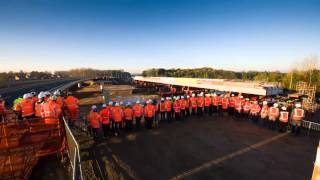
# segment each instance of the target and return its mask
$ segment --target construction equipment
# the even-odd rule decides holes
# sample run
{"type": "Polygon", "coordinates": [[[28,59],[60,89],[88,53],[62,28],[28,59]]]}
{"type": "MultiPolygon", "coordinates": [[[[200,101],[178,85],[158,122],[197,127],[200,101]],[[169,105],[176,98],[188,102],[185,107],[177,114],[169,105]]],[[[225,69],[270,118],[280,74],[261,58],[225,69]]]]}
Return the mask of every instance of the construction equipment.
{"type": "Polygon", "coordinates": [[[316,87],[315,85],[311,85],[305,82],[298,82],[296,85],[296,91],[297,91],[299,95],[307,97],[305,99],[304,97],[302,104],[305,109],[309,111],[314,112],[316,107],[315,104],[316,104],[315,101],[316,87]]]}

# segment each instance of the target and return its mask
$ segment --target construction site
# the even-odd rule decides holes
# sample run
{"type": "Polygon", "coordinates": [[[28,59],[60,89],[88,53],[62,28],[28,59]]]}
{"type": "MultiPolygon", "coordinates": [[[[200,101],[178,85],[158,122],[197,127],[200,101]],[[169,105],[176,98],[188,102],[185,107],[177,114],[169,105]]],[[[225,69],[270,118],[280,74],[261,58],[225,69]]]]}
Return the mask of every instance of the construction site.
{"type": "MultiPolygon", "coordinates": [[[[65,91],[72,91],[74,96],[78,97],[80,101],[79,118],[72,127],[64,119],[58,127],[41,125],[41,120],[24,121],[23,125],[12,116],[7,116],[5,121],[1,123],[1,179],[19,179],[23,178],[38,179],[271,179],[310,179],[314,170],[319,139],[319,119],[320,115],[316,108],[309,104],[315,105],[313,98],[304,99],[305,107],[309,107],[313,113],[305,118],[302,131],[298,137],[288,133],[280,133],[263,128],[251,123],[244,118],[217,114],[202,117],[194,116],[186,117],[184,121],[177,121],[170,123],[162,120],[157,128],[128,132],[107,139],[101,138],[97,141],[88,133],[88,125],[86,117],[92,105],[101,105],[110,101],[134,102],[138,100],[144,102],[150,99],[158,99],[163,96],[182,94],[186,91],[202,91],[213,90],[224,92],[240,93],[253,96],[272,98],[283,98],[283,88],[276,86],[259,84],[200,79],[152,78],[134,77],[134,80],[119,81],[116,85],[112,81],[98,80],[92,80],[64,82],[58,87],[65,91]],[[59,153],[64,146],[63,154],[59,153]]],[[[314,89],[299,83],[295,94],[290,96],[301,96],[314,97],[314,89]]],[[[102,128],[98,133],[102,136],[102,128]]]]}

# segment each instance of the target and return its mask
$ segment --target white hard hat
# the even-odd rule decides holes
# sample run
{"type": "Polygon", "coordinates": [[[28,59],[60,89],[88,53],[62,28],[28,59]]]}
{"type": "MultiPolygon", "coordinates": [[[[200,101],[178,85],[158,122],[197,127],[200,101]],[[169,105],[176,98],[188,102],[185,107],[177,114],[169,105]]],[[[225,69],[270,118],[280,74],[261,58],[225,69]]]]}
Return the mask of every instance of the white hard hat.
{"type": "Polygon", "coordinates": [[[102,104],[102,106],[104,109],[107,105],[106,104],[102,104]]]}
{"type": "Polygon", "coordinates": [[[240,98],[243,98],[243,96],[240,96],[240,98]]]}
{"type": "Polygon", "coordinates": [[[28,98],[28,94],[24,94],[23,96],[23,100],[24,99],[28,98]]]}
{"type": "Polygon", "coordinates": [[[46,96],[51,96],[51,93],[49,91],[45,91],[44,94],[46,96]]]}
{"type": "Polygon", "coordinates": [[[301,104],[300,103],[296,103],[295,106],[296,108],[300,108],[301,106],[301,104]]]}
{"type": "Polygon", "coordinates": [[[111,101],[110,100],[108,104],[110,105],[113,105],[113,102],[111,101]]]}
{"type": "Polygon", "coordinates": [[[173,99],[176,99],[176,96],[173,96],[173,99]]]}
{"type": "Polygon", "coordinates": [[[234,97],[234,94],[231,94],[232,97],[234,97]]]}
{"type": "Polygon", "coordinates": [[[37,94],[37,93],[33,91],[32,93],[31,91],[31,95],[34,96],[37,94]]]}
{"type": "Polygon", "coordinates": [[[120,101],[120,105],[123,105],[123,101],[120,101]]]}
{"type": "Polygon", "coordinates": [[[250,98],[246,98],[246,101],[250,100],[248,99],[250,98]]]}
{"type": "Polygon", "coordinates": [[[217,96],[215,92],[213,95],[215,98],[217,96]]]}
{"type": "Polygon", "coordinates": [[[97,109],[97,106],[96,105],[92,105],[91,108],[92,110],[97,109]]]}
{"type": "Polygon", "coordinates": [[[287,108],[284,106],[281,107],[282,110],[286,110],[287,108]]]}
{"type": "Polygon", "coordinates": [[[45,97],[44,92],[40,92],[38,95],[39,100],[40,99],[45,97]]]}
{"type": "Polygon", "coordinates": [[[131,102],[129,102],[128,101],[127,106],[130,106],[131,104],[131,102]]]}
{"type": "Polygon", "coordinates": [[[179,100],[180,98],[181,97],[177,96],[176,99],[179,100]]]}
{"type": "Polygon", "coordinates": [[[117,102],[116,101],[115,106],[119,106],[119,103],[117,102]]]}
{"type": "Polygon", "coordinates": [[[164,101],[164,98],[161,98],[161,101],[164,101]]]}
{"type": "Polygon", "coordinates": [[[278,107],[278,104],[276,103],[273,104],[274,107],[278,107]]]}
{"type": "Polygon", "coordinates": [[[193,97],[196,95],[193,93],[192,96],[193,97]]]}
{"type": "Polygon", "coordinates": [[[138,100],[137,99],[136,104],[139,104],[141,102],[138,100]]]}
{"type": "Polygon", "coordinates": [[[267,101],[263,101],[263,105],[267,105],[267,101]]]}
{"type": "Polygon", "coordinates": [[[60,96],[61,95],[60,90],[56,90],[54,93],[54,95],[60,96]]]}
{"type": "Polygon", "coordinates": [[[167,98],[170,100],[173,98],[169,97],[167,98]]]}
{"type": "Polygon", "coordinates": [[[187,94],[187,98],[190,98],[189,94],[188,96],[187,94]]]}
{"type": "Polygon", "coordinates": [[[184,99],[184,96],[181,96],[181,99],[184,99]]]}
{"type": "Polygon", "coordinates": [[[152,102],[149,100],[147,100],[146,103],[149,104],[152,102]]]}

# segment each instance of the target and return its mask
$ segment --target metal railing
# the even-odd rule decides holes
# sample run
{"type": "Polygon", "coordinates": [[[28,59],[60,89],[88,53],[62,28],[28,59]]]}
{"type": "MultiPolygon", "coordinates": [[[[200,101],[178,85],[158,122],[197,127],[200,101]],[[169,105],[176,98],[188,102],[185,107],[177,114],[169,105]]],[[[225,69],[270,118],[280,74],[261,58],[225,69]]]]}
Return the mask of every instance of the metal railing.
{"type": "Polygon", "coordinates": [[[63,118],[64,125],[65,127],[65,131],[67,143],[67,153],[69,157],[70,163],[73,170],[73,180],[81,180],[83,179],[81,166],[81,162],[80,149],[78,144],[72,132],[69,127],[69,126],[64,117],[63,118]]]}
{"type": "Polygon", "coordinates": [[[320,131],[320,124],[315,122],[310,121],[302,120],[302,124],[301,125],[302,127],[307,129],[308,130],[307,134],[309,135],[311,130],[316,131],[320,131]]]}

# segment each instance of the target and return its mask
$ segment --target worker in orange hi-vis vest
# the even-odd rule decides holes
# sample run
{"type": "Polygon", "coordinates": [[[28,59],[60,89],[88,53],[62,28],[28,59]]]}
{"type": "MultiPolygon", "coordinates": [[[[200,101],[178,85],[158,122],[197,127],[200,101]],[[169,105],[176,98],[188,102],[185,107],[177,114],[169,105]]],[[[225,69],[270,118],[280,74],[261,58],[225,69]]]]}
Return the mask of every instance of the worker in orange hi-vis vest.
{"type": "Polygon", "coordinates": [[[170,97],[167,97],[165,101],[166,115],[167,121],[170,123],[171,122],[173,118],[172,107],[172,102],[170,97]]]}
{"type": "Polygon", "coordinates": [[[241,97],[236,97],[235,100],[235,114],[236,112],[235,116],[237,117],[240,117],[242,112],[242,100],[243,96],[239,96],[241,97]]]}
{"type": "Polygon", "coordinates": [[[224,113],[228,112],[229,100],[229,99],[226,94],[223,98],[222,96],[222,109],[223,113],[224,113]]]}
{"type": "Polygon", "coordinates": [[[135,104],[133,106],[134,119],[135,123],[133,124],[135,124],[135,128],[136,130],[140,130],[141,128],[141,119],[143,115],[144,109],[144,108],[138,99],[135,104]]]}
{"type": "Polygon", "coordinates": [[[250,112],[250,118],[253,123],[258,123],[259,115],[259,114],[261,110],[261,109],[260,105],[259,105],[257,100],[256,99],[253,103],[252,105],[251,103],[250,112]]]}
{"type": "Polygon", "coordinates": [[[147,104],[144,109],[144,113],[145,123],[146,128],[151,129],[152,127],[153,121],[155,114],[156,109],[155,108],[153,104],[152,105],[152,100],[147,100],[146,104],[147,102],[147,104]]]}
{"type": "Polygon", "coordinates": [[[203,114],[204,100],[203,93],[202,91],[199,95],[198,93],[197,102],[197,114],[198,116],[202,116],[203,114]]]}
{"type": "Polygon", "coordinates": [[[233,115],[234,113],[235,99],[234,94],[231,94],[231,97],[229,97],[229,102],[228,111],[229,115],[233,115]]]}
{"type": "Polygon", "coordinates": [[[64,99],[61,95],[61,94],[60,90],[56,90],[54,93],[55,96],[56,94],[57,98],[57,103],[60,104],[61,107],[64,107],[64,99]]]}
{"type": "Polygon", "coordinates": [[[250,98],[246,98],[244,103],[242,103],[243,111],[243,115],[246,119],[247,118],[249,117],[249,113],[251,105],[251,103],[249,99],[250,98]]]}
{"type": "Polygon", "coordinates": [[[32,99],[32,95],[29,93],[23,95],[23,100],[19,103],[17,104],[16,109],[17,112],[20,113],[21,117],[23,118],[30,119],[35,117],[35,113],[34,104],[32,99]]]}
{"type": "Polygon", "coordinates": [[[131,103],[129,102],[128,102],[124,110],[124,116],[126,128],[127,131],[131,131],[133,127],[133,117],[134,115],[132,106],[131,108],[131,103]]]}
{"type": "Polygon", "coordinates": [[[263,103],[260,114],[260,123],[261,127],[267,127],[268,125],[269,120],[268,119],[269,107],[267,101],[263,101],[263,103]]]}
{"type": "Polygon", "coordinates": [[[216,93],[214,93],[212,97],[212,102],[213,106],[212,110],[213,108],[213,113],[217,113],[218,111],[219,101],[218,97],[216,93]]]}
{"type": "Polygon", "coordinates": [[[173,102],[173,106],[175,114],[175,120],[178,121],[180,120],[181,104],[180,101],[179,99],[180,99],[178,95],[175,99],[174,104],[173,102]]]}
{"type": "Polygon", "coordinates": [[[41,106],[42,110],[42,117],[44,120],[46,124],[58,124],[60,123],[60,119],[62,115],[62,109],[60,105],[56,102],[57,98],[54,94],[53,96],[50,97],[48,101],[47,101],[41,106]]]}
{"type": "MultiPolygon", "coordinates": [[[[35,116],[40,118],[41,116],[42,118],[42,106],[44,103],[44,97],[45,97],[43,92],[40,92],[38,95],[37,102],[35,104],[35,116]]],[[[60,107],[62,107],[61,105],[60,107]]]]}
{"type": "Polygon", "coordinates": [[[100,115],[101,121],[104,137],[104,138],[108,138],[108,137],[110,134],[110,123],[111,125],[110,120],[111,114],[110,109],[105,103],[104,105],[103,103],[102,108],[100,111],[100,115]]]}
{"type": "Polygon", "coordinates": [[[7,112],[5,100],[3,99],[1,93],[0,96],[0,122],[4,121],[5,119],[6,114],[7,112]]]}
{"type": "Polygon", "coordinates": [[[160,120],[163,121],[165,120],[165,115],[166,111],[164,98],[161,98],[161,100],[159,106],[160,116],[160,120]]]}
{"type": "Polygon", "coordinates": [[[281,109],[279,119],[279,128],[278,126],[279,132],[286,132],[288,128],[289,112],[288,112],[286,107],[284,106],[282,106],[281,109]]]}
{"type": "Polygon", "coordinates": [[[186,116],[190,116],[191,114],[191,109],[190,111],[191,107],[190,102],[191,104],[190,100],[190,96],[188,94],[186,97],[186,116]]]}
{"type": "Polygon", "coordinates": [[[301,104],[296,102],[295,107],[292,111],[291,115],[291,119],[290,124],[292,125],[291,132],[295,134],[296,135],[298,135],[300,132],[301,123],[305,116],[305,112],[302,108],[301,104]]]}
{"type": "Polygon", "coordinates": [[[197,98],[196,98],[194,93],[193,93],[191,98],[190,99],[191,109],[192,109],[191,113],[192,115],[196,115],[197,111],[197,98]]]}
{"type": "Polygon", "coordinates": [[[97,107],[96,105],[92,105],[91,110],[87,116],[87,120],[89,121],[89,126],[91,129],[92,134],[91,134],[96,142],[97,138],[98,140],[98,129],[100,128],[101,118],[100,114],[98,112],[97,107]]]}
{"type": "Polygon", "coordinates": [[[210,94],[205,94],[204,103],[204,111],[205,115],[207,115],[211,113],[210,108],[212,100],[211,99],[210,94]]]}
{"type": "Polygon", "coordinates": [[[184,99],[184,96],[179,97],[181,98],[180,103],[181,107],[181,111],[180,116],[181,114],[181,119],[184,120],[184,118],[186,115],[187,102],[188,101],[184,99]]]}
{"type": "Polygon", "coordinates": [[[120,134],[120,129],[124,118],[124,114],[123,109],[118,102],[115,104],[115,108],[114,106],[112,110],[112,115],[115,122],[114,127],[114,132],[115,136],[121,135],[120,134]]]}
{"type": "Polygon", "coordinates": [[[32,99],[33,104],[34,104],[38,101],[37,94],[37,93],[33,91],[32,93],[31,91],[32,99]]]}
{"type": "Polygon", "coordinates": [[[221,114],[222,112],[222,94],[218,95],[217,93],[216,99],[217,97],[218,105],[218,113],[221,114]]]}
{"type": "Polygon", "coordinates": [[[66,98],[64,103],[67,111],[66,111],[68,116],[71,121],[72,124],[78,117],[79,109],[79,99],[74,96],[73,96],[71,92],[68,92],[68,94],[67,98],[66,98]]]}
{"type": "Polygon", "coordinates": [[[274,103],[272,108],[271,106],[269,109],[268,117],[269,115],[269,128],[273,130],[276,130],[276,125],[279,115],[279,111],[278,104],[276,103],[274,103]]]}

